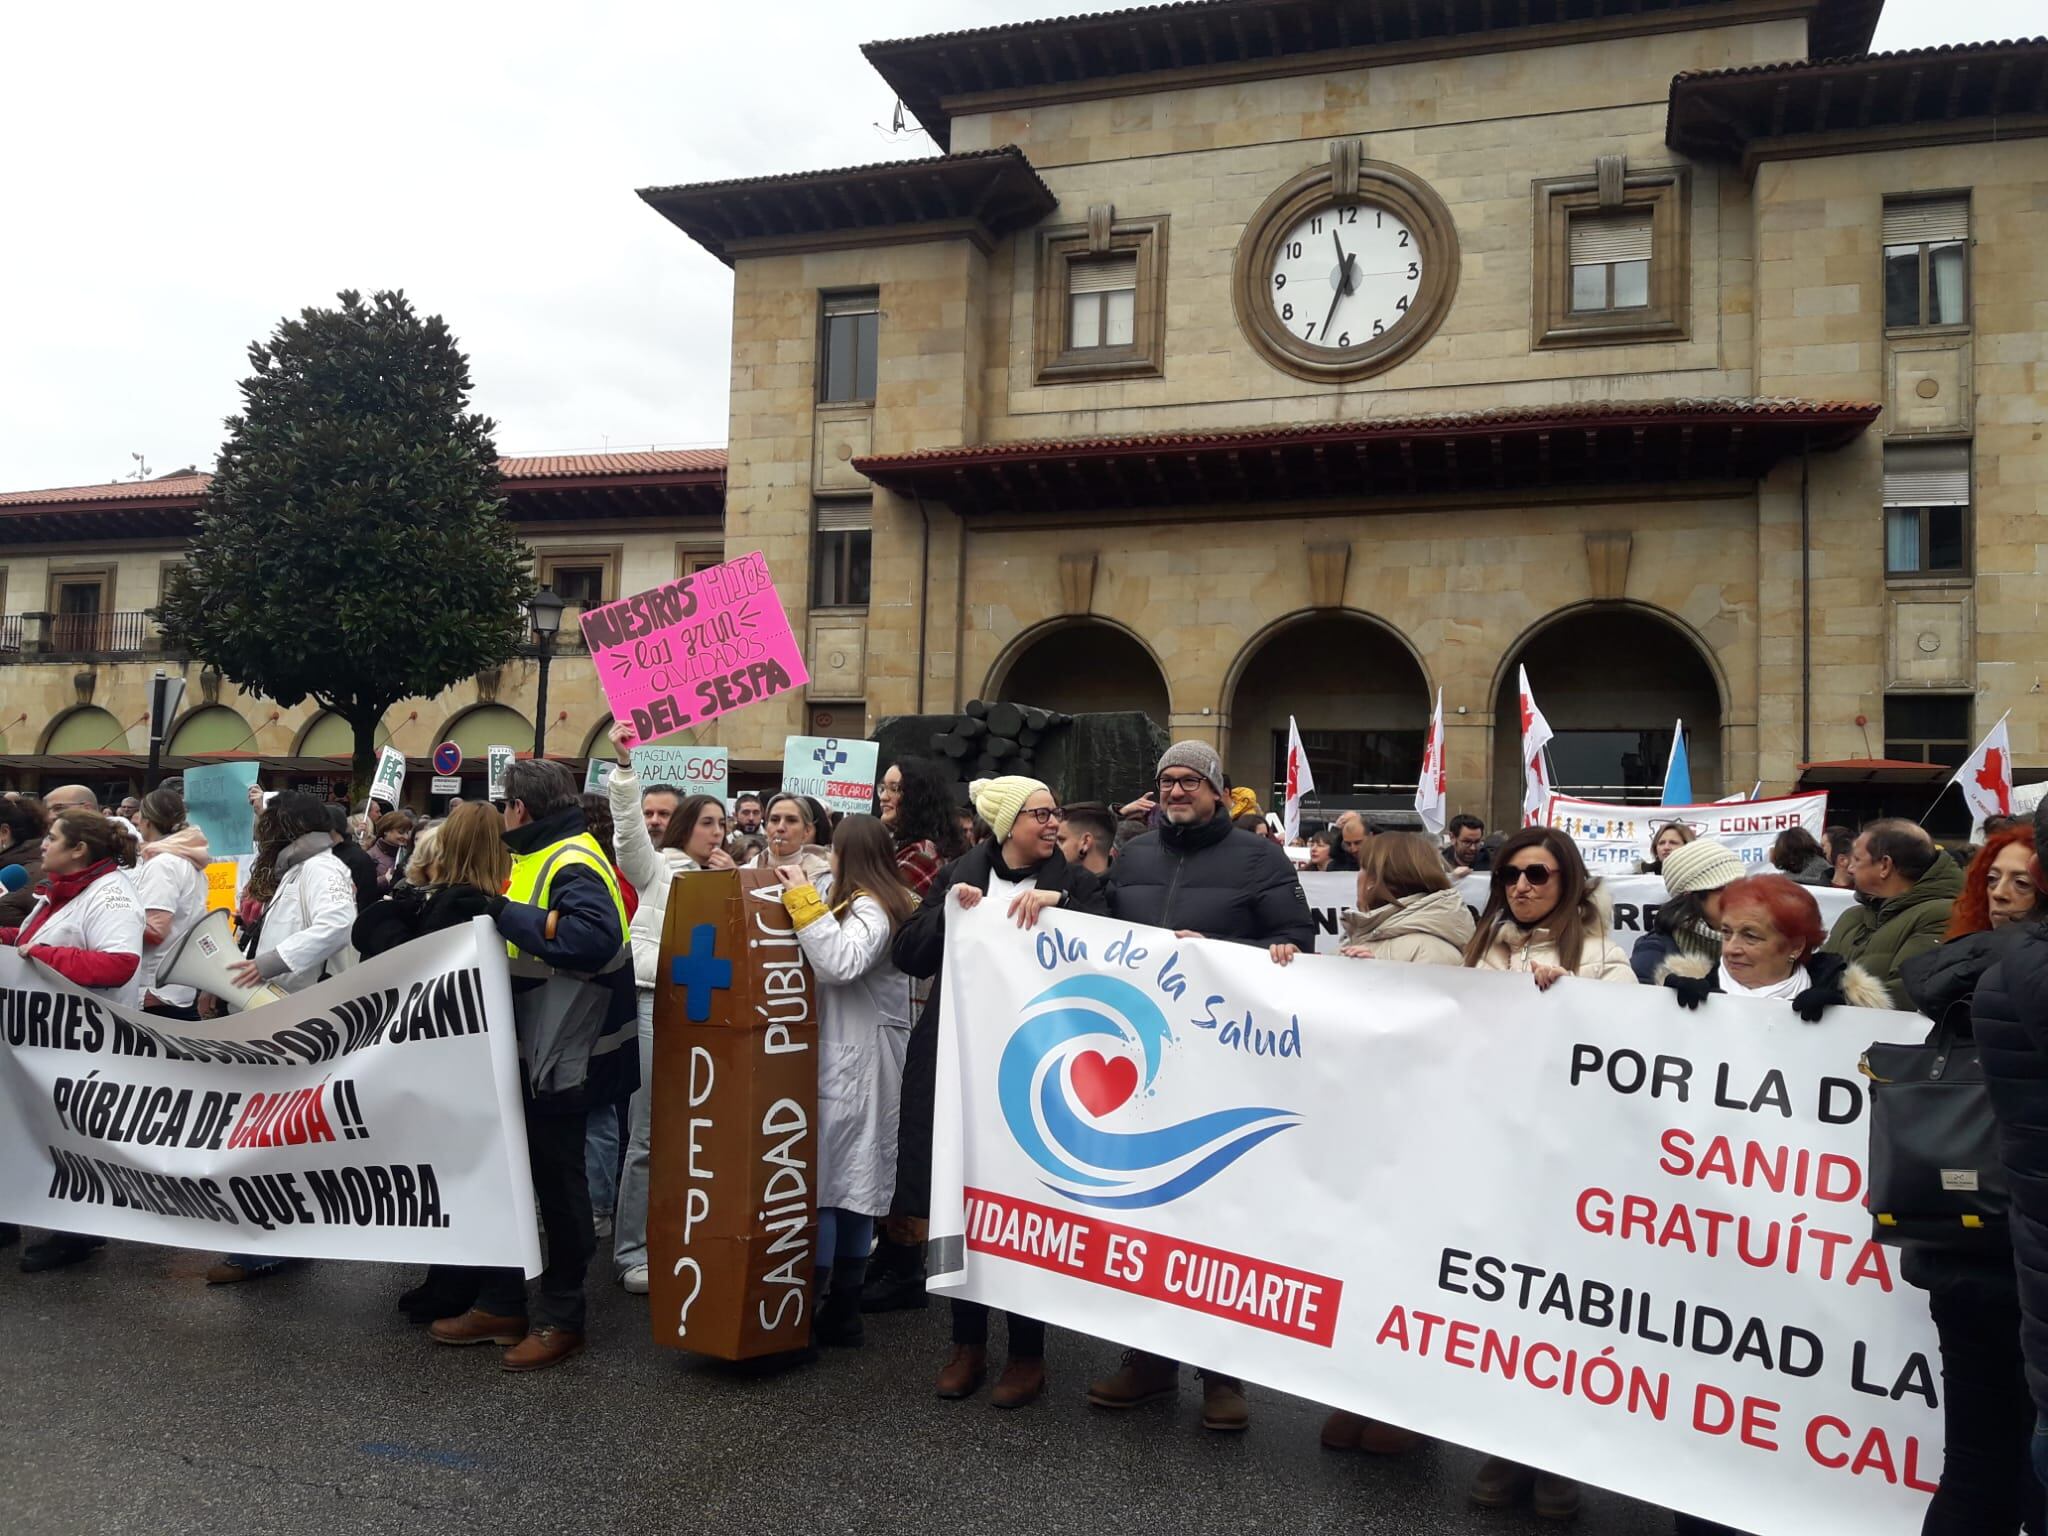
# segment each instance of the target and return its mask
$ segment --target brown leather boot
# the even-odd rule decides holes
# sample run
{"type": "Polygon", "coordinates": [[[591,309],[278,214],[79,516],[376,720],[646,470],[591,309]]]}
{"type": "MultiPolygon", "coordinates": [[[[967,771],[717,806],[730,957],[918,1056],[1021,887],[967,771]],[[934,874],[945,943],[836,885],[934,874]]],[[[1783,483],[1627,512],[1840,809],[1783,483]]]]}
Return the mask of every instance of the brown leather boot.
{"type": "Polygon", "coordinates": [[[1533,1469],[1500,1457],[1489,1457],[1479,1467],[1469,1488],[1469,1495],[1473,1502],[1489,1508],[1510,1507],[1532,1491],[1536,1475],[1533,1469]]]}
{"type": "Polygon", "coordinates": [[[1219,1432],[1238,1432],[1249,1428],[1249,1412],[1241,1381],[1235,1377],[1205,1372],[1203,1382],[1204,1387],[1203,1428],[1219,1432]]]}
{"type": "Polygon", "coordinates": [[[1359,1448],[1360,1434],[1369,1422],[1364,1417],[1342,1410],[1333,1410],[1326,1420],[1320,1435],[1320,1442],[1323,1447],[1333,1450],[1354,1450],[1359,1448]]]}
{"type": "Polygon", "coordinates": [[[1360,1449],[1370,1454],[1389,1456],[1407,1455],[1425,1441],[1418,1432],[1366,1418],[1363,1422],[1357,1442],[1360,1449]]]}
{"type": "Polygon", "coordinates": [[[1025,1407],[1042,1396],[1046,1383],[1045,1363],[1042,1357],[1013,1357],[1008,1361],[991,1394],[991,1407],[1008,1410],[1025,1407]]]}
{"type": "Polygon", "coordinates": [[[429,1328],[430,1335],[438,1342],[451,1345],[497,1344],[504,1346],[517,1346],[527,1337],[528,1327],[526,1318],[491,1314],[472,1308],[458,1316],[434,1321],[429,1328]]]}
{"type": "Polygon", "coordinates": [[[1087,1397],[1092,1405],[1113,1409],[1127,1409],[1177,1395],[1178,1367],[1176,1362],[1138,1350],[1125,1350],[1118,1371],[1091,1384],[1087,1397]]]}
{"type": "Polygon", "coordinates": [[[527,1372],[548,1368],[563,1362],[582,1351],[586,1338],[581,1332],[550,1326],[544,1326],[529,1333],[505,1354],[502,1361],[503,1369],[509,1372],[527,1372]]]}
{"type": "Polygon", "coordinates": [[[956,1344],[951,1355],[939,1374],[935,1384],[936,1395],[943,1399],[955,1400],[967,1398],[977,1392],[985,1380],[986,1364],[985,1350],[971,1345],[956,1344]]]}

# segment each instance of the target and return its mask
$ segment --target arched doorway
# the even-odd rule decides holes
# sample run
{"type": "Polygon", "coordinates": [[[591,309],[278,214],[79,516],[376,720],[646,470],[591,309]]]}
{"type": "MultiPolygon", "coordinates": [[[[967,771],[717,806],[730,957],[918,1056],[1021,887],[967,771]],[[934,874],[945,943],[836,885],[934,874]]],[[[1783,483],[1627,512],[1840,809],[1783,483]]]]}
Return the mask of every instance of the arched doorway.
{"type": "Polygon", "coordinates": [[[1041,629],[1016,650],[1006,667],[1000,665],[986,696],[992,700],[1034,706],[1071,714],[1134,710],[1143,712],[1164,730],[1170,715],[1169,689],[1159,666],[1145,645],[1124,628],[1098,620],[1078,620],[1041,629]]]}
{"type": "Polygon", "coordinates": [[[127,730],[107,710],[88,705],[75,708],[54,722],[48,733],[42,750],[47,755],[56,756],[128,751],[127,730]]]}
{"type": "Polygon", "coordinates": [[[454,718],[444,728],[438,740],[455,742],[461,750],[465,769],[487,767],[487,748],[492,745],[509,746],[523,752],[531,752],[534,738],[534,725],[523,714],[501,705],[483,704],[474,707],[454,718]]]}
{"type": "Polygon", "coordinates": [[[1300,729],[1315,778],[1317,810],[1411,808],[1430,718],[1430,694],[1422,669],[1407,645],[1379,622],[1354,613],[1322,612],[1281,624],[1252,642],[1240,659],[1229,693],[1230,728],[1227,770],[1233,782],[1256,789],[1264,806],[1277,809],[1284,797],[1283,766],[1290,715],[1300,729]]]}
{"type": "Polygon", "coordinates": [[[235,710],[218,705],[201,707],[188,713],[173,732],[165,750],[169,756],[188,756],[245,752],[253,749],[255,732],[235,710]]]}
{"type": "Polygon", "coordinates": [[[1495,701],[1494,764],[1496,822],[1509,828],[1518,823],[1523,790],[1519,728],[1518,666],[1527,669],[1532,693],[1554,732],[1550,753],[1558,792],[1591,799],[1652,805],[1659,800],[1676,721],[1684,720],[1694,798],[1708,802],[1722,794],[1722,696],[1718,679],[1696,641],[1675,623],[1646,609],[1605,605],[1566,613],[1528,637],[1503,668],[1495,701]]]}
{"type": "MultiPolygon", "coordinates": [[[[318,716],[310,723],[301,736],[294,755],[303,758],[327,758],[346,762],[353,757],[353,729],[345,718],[329,710],[318,716]]],[[[389,732],[381,723],[374,732],[373,743],[377,751],[390,744],[389,732]]]]}

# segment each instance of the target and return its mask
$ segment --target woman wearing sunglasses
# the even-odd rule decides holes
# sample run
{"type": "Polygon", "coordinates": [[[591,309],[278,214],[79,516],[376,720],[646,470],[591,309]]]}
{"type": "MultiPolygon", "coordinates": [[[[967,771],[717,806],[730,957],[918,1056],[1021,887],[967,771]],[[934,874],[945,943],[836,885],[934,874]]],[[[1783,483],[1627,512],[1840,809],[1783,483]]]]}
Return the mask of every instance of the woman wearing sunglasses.
{"type": "Polygon", "coordinates": [[[1610,938],[1607,912],[1572,840],[1551,827],[1531,827],[1509,836],[1496,857],[1487,904],[1463,960],[1468,968],[1528,972],[1543,991],[1566,975],[1633,985],[1636,980],[1625,954],[1610,938]]]}

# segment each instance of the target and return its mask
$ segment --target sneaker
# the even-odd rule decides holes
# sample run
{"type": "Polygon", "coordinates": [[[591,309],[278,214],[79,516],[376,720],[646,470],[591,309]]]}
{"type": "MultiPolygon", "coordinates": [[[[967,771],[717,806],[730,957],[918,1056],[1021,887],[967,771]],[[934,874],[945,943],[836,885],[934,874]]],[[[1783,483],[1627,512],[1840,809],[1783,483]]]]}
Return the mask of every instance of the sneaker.
{"type": "Polygon", "coordinates": [[[646,1263],[629,1266],[620,1277],[620,1284],[625,1292],[635,1295],[648,1295],[650,1288],[650,1269],[646,1263]]]}
{"type": "Polygon", "coordinates": [[[614,1224],[613,1217],[608,1214],[599,1214],[594,1217],[594,1236],[601,1241],[612,1238],[614,1231],[614,1224]]]}
{"type": "Polygon", "coordinates": [[[1239,1378],[1206,1372],[1203,1376],[1204,1396],[1202,1423],[1204,1428],[1219,1432],[1236,1432],[1245,1430],[1249,1423],[1248,1405],[1239,1378]]]}
{"type": "Polygon", "coordinates": [[[53,1232],[43,1239],[25,1246],[18,1263],[22,1273],[38,1273],[72,1265],[83,1261],[105,1246],[105,1238],[69,1233],[53,1232]]]}
{"type": "Polygon", "coordinates": [[[1178,1366],[1176,1362],[1139,1350],[1125,1350],[1118,1371],[1091,1384],[1087,1398],[1092,1405],[1112,1409],[1128,1409],[1176,1395],[1178,1386],[1178,1366]]]}
{"type": "Polygon", "coordinates": [[[561,1363],[582,1351],[585,1341],[584,1333],[545,1325],[531,1332],[507,1351],[502,1360],[502,1368],[508,1372],[520,1373],[545,1369],[561,1363]]]}
{"type": "Polygon", "coordinates": [[[437,1342],[458,1346],[490,1343],[508,1347],[520,1345],[528,1336],[528,1326],[525,1318],[492,1314],[473,1308],[459,1316],[436,1321],[430,1326],[429,1333],[437,1342]]]}

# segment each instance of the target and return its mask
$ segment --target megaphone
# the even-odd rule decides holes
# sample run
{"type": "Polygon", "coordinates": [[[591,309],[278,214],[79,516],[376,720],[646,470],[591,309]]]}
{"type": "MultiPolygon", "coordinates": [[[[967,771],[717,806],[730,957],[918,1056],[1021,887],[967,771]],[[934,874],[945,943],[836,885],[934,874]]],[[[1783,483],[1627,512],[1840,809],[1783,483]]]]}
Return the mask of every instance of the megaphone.
{"type": "Polygon", "coordinates": [[[227,911],[216,908],[208,912],[181,937],[172,941],[162,954],[156,978],[159,985],[192,987],[221,999],[232,1013],[283,999],[286,993],[268,981],[245,987],[231,978],[230,967],[242,959],[236,943],[227,911]]]}

